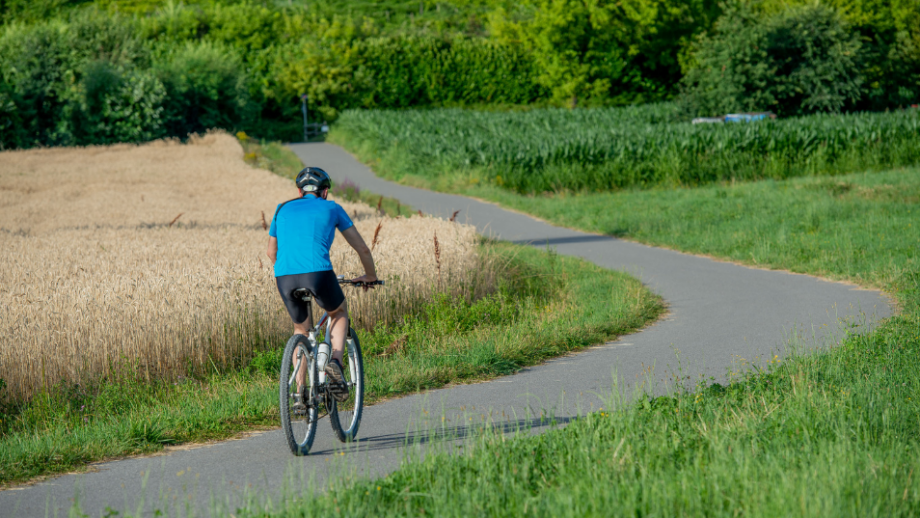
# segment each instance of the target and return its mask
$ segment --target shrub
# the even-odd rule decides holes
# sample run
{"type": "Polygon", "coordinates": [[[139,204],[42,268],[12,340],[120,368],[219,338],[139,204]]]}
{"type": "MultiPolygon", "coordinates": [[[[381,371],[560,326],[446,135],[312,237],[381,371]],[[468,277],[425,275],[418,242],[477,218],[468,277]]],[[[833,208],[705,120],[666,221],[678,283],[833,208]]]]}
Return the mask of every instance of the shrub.
{"type": "Polygon", "coordinates": [[[72,80],[75,63],[74,56],[69,52],[65,34],[59,24],[46,24],[27,31],[24,26],[6,27],[0,40],[0,73],[11,92],[10,99],[14,99],[25,139],[17,144],[25,146],[38,144],[52,145],[58,142],[57,125],[63,105],[62,93],[68,78],[72,80]]]}
{"type": "MultiPolygon", "coordinates": [[[[618,105],[672,98],[685,71],[683,106],[692,114],[720,114],[728,111],[771,109],[783,115],[863,109],[879,110],[920,102],[920,11],[915,0],[826,0],[834,9],[812,5],[810,0],[765,0],[729,9],[714,32],[691,46],[694,36],[708,30],[723,10],[716,0],[522,0],[516,3],[448,0],[427,11],[425,5],[357,0],[298,3],[134,0],[0,0],[0,110],[0,146],[56,145],[114,139],[114,131],[80,118],[94,101],[82,74],[98,61],[108,63],[146,93],[157,91],[151,75],[166,89],[160,120],[148,133],[182,137],[212,127],[246,131],[261,138],[292,140],[301,138],[300,94],[309,93],[311,118],[334,121],[343,110],[355,108],[462,107],[525,105],[618,105]]],[[[118,97],[110,88],[106,100],[118,97]]]]}
{"type": "Polygon", "coordinates": [[[920,6],[915,9],[908,10],[908,14],[895,21],[900,22],[884,34],[870,34],[870,65],[866,71],[868,85],[866,109],[879,109],[920,103],[920,6]]]}
{"type": "Polygon", "coordinates": [[[23,141],[28,137],[23,130],[23,126],[15,98],[15,93],[10,85],[0,79],[0,150],[4,150],[8,149],[21,147],[23,141]]]}
{"type": "Polygon", "coordinates": [[[65,123],[74,143],[82,145],[148,141],[166,135],[162,117],[162,104],[166,93],[163,84],[149,73],[125,69],[104,61],[88,62],[83,71],[81,82],[72,92],[64,110],[65,123]]]}
{"type": "Polygon", "coordinates": [[[326,42],[309,39],[286,46],[276,57],[271,75],[278,83],[282,98],[295,99],[302,93],[308,93],[312,109],[317,109],[327,120],[334,120],[342,109],[355,108],[468,105],[481,103],[524,104],[532,102],[544,96],[543,90],[533,80],[536,65],[522,49],[480,38],[419,36],[397,36],[385,38],[365,38],[348,41],[338,40],[326,42]]]}
{"type": "Polygon", "coordinates": [[[688,110],[698,115],[719,115],[727,112],[772,110],[781,115],[797,115],[821,112],[840,112],[855,105],[862,95],[861,44],[857,36],[849,31],[846,24],[837,12],[820,4],[784,10],[774,15],[758,15],[746,6],[734,8],[717,22],[714,35],[700,39],[695,55],[695,65],[684,78],[685,91],[683,100],[688,110]]]}
{"type": "Polygon", "coordinates": [[[73,97],[71,89],[82,81],[82,71],[87,61],[104,60],[121,66],[146,60],[146,51],[133,35],[131,22],[118,17],[100,17],[89,11],[74,17],[70,22],[52,21],[31,26],[16,24],[5,25],[0,34],[0,81],[7,83],[10,92],[7,98],[15,103],[15,110],[22,125],[17,146],[70,144],[77,140],[65,120],[68,100],[73,97]]]}
{"type": "Polygon", "coordinates": [[[168,49],[154,69],[157,76],[166,88],[166,95],[163,103],[164,111],[164,122],[167,134],[185,137],[192,133],[200,133],[211,128],[234,130],[244,125],[257,115],[257,107],[251,102],[248,89],[248,78],[242,70],[242,65],[238,57],[230,50],[220,45],[207,42],[185,44],[178,48],[168,49]]]}
{"type": "Polygon", "coordinates": [[[665,99],[673,95],[676,82],[680,76],[679,55],[684,52],[692,35],[708,28],[721,10],[714,0],[524,0],[509,11],[499,8],[490,15],[490,30],[499,42],[518,44],[531,54],[536,63],[534,81],[546,90],[552,103],[558,105],[617,105],[665,99]]]}
{"type": "Polygon", "coordinates": [[[60,10],[61,8],[70,3],[77,3],[70,0],[2,0],[0,3],[0,21],[11,20],[38,20],[46,18],[60,10]]]}

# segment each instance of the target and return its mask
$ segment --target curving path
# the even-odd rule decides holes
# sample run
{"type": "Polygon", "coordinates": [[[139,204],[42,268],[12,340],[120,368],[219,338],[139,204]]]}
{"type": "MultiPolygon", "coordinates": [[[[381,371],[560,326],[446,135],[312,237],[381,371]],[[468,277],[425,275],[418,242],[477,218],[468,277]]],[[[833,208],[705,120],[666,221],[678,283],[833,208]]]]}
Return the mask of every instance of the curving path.
{"type": "Polygon", "coordinates": [[[601,406],[616,373],[625,386],[651,378],[660,393],[673,386],[676,378],[692,381],[711,376],[721,381],[744,362],[784,355],[784,344],[795,335],[805,347],[831,343],[843,322],[866,328],[893,311],[881,293],[801,275],[754,269],[553,226],[493,205],[461,197],[406,187],[381,180],[342,149],[327,143],[290,145],[306,164],[322,167],[340,180],[346,177],[369,191],[394,197],[426,213],[445,216],[461,209],[459,220],[474,224],[482,232],[512,241],[556,248],[559,253],[583,257],[604,267],[629,271],[666,299],[670,310],[664,320],[636,334],[487,383],[451,387],[381,403],[366,410],[359,444],[346,447],[337,442],[326,424],[321,422],[312,456],[296,459],[289,454],[279,430],[201,447],[173,449],[163,455],[101,463],[90,474],[61,476],[35,485],[0,492],[0,517],[65,516],[76,495],[89,516],[103,515],[107,507],[150,515],[155,508],[186,516],[184,509],[197,509],[200,515],[218,507],[232,511],[241,500],[277,495],[280,487],[324,487],[329,478],[345,471],[372,477],[395,469],[406,453],[406,438],[423,444],[443,431],[441,417],[447,417],[449,436],[462,438],[469,425],[488,415],[510,428],[539,430],[547,426],[538,416],[552,414],[563,423],[583,412],[601,406]]]}

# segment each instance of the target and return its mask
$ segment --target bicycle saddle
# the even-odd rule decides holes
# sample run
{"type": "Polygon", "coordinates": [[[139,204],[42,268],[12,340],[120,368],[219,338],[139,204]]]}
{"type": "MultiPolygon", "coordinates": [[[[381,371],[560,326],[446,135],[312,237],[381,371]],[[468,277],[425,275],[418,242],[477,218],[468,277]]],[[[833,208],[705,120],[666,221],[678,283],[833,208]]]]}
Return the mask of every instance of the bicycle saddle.
{"type": "Polygon", "coordinates": [[[292,298],[306,302],[310,302],[315,295],[309,290],[305,288],[296,288],[291,293],[292,298]]]}

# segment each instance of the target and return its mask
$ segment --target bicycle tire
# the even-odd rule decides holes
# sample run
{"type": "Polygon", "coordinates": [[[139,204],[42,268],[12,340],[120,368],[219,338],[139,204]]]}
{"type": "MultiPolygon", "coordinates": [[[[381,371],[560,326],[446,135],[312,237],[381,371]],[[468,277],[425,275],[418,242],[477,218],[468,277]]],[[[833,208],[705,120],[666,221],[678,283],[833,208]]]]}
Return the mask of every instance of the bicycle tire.
{"type": "Polygon", "coordinates": [[[343,372],[348,382],[353,384],[349,399],[342,403],[337,402],[332,398],[328,398],[333,402],[329,411],[331,426],[338,439],[345,443],[353,441],[357,438],[358,431],[363,412],[364,390],[364,381],[363,358],[357,334],[353,328],[349,328],[349,339],[353,341],[353,347],[347,348],[347,353],[343,357],[343,372]],[[341,410],[340,405],[344,405],[345,409],[341,410]],[[347,427],[342,425],[347,423],[347,427]]]}
{"type": "Polygon", "coordinates": [[[310,344],[307,337],[296,333],[288,341],[283,354],[279,385],[279,391],[281,422],[286,440],[293,454],[299,456],[308,454],[314,440],[316,431],[319,399],[317,395],[318,388],[316,366],[315,360],[310,352],[310,344]],[[307,409],[304,415],[296,415],[292,408],[295,392],[292,388],[291,383],[296,365],[292,361],[293,354],[299,347],[304,353],[303,357],[307,371],[306,378],[308,401],[307,409]]]}

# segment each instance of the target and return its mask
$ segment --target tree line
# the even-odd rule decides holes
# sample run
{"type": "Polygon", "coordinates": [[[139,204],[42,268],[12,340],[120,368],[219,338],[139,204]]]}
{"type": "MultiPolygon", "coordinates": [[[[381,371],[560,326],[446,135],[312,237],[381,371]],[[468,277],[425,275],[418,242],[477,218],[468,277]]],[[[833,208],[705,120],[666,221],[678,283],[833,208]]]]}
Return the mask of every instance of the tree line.
{"type": "Polygon", "coordinates": [[[920,102],[920,0],[771,0],[719,3],[714,0],[457,0],[439,1],[371,0],[263,2],[120,0],[0,0],[0,146],[6,148],[134,142],[193,133],[217,126],[271,139],[296,140],[300,134],[300,95],[306,93],[315,117],[333,121],[342,110],[356,108],[462,107],[501,109],[520,106],[610,106],[676,100],[683,117],[716,115],[731,111],[771,110],[781,115],[892,109],[920,102]]]}

